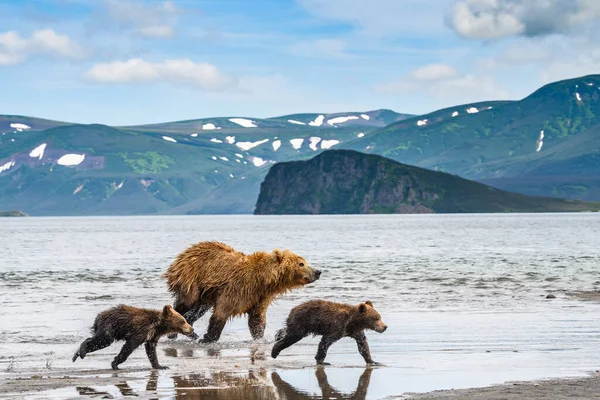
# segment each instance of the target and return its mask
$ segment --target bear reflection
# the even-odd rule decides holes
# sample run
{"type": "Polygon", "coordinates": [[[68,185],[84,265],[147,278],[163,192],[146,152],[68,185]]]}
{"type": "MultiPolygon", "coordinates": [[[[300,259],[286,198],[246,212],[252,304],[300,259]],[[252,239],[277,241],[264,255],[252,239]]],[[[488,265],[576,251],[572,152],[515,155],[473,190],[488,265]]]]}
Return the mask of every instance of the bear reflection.
{"type": "Polygon", "coordinates": [[[190,374],[182,376],[174,376],[173,379],[176,393],[174,398],[181,399],[198,399],[241,400],[246,399],[250,400],[271,399],[275,399],[274,388],[269,384],[266,370],[262,369],[255,371],[251,370],[246,373],[237,374],[232,372],[223,372],[190,374]]]}
{"type": "Polygon", "coordinates": [[[328,383],[328,379],[324,367],[318,367],[315,372],[316,377],[321,391],[321,396],[313,396],[297,389],[283,380],[277,372],[273,372],[271,376],[274,385],[279,395],[278,399],[293,400],[316,399],[322,398],[325,399],[341,399],[356,400],[365,399],[370,381],[372,368],[366,368],[360,377],[355,391],[351,393],[342,393],[328,383]]]}
{"type": "Polygon", "coordinates": [[[325,369],[317,367],[315,374],[322,394],[315,396],[294,387],[282,379],[277,372],[271,372],[272,387],[268,381],[266,370],[262,369],[255,371],[250,371],[246,374],[237,374],[229,372],[224,372],[200,374],[194,374],[173,377],[177,399],[207,399],[240,400],[245,399],[290,400],[339,399],[356,400],[365,399],[370,381],[372,369],[367,367],[360,377],[355,391],[351,393],[343,393],[329,384],[325,369]]]}

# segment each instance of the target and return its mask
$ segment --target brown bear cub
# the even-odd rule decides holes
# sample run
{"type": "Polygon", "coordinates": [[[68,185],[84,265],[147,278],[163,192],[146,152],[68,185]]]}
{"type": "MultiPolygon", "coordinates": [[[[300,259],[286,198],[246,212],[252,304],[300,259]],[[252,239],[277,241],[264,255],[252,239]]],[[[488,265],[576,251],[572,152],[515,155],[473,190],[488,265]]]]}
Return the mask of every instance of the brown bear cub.
{"type": "MultiPolygon", "coordinates": [[[[214,342],[218,340],[227,321],[236,316],[247,314],[250,333],[255,340],[263,337],[266,324],[266,315],[269,305],[277,296],[315,281],[319,278],[321,272],[310,267],[305,259],[288,250],[274,250],[270,253],[260,251],[250,254],[245,254],[219,242],[201,242],[192,246],[180,253],[164,275],[167,281],[168,289],[175,296],[174,307],[187,321],[191,326],[209,310],[213,309],[208,328],[201,342],[206,343],[214,342]]],[[[174,338],[177,334],[168,336],[174,338]]]]}
{"type": "Polygon", "coordinates": [[[87,354],[107,347],[115,341],[126,340],[120,352],[111,363],[112,369],[117,370],[119,364],[123,363],[136,348],[145,343],[146,352],[153,369],[168,369],[157,362],[156,346],[160,337],[173,332],[181,333],[196,339],[192,326],[188,324],[184,318],[169,305],[164,306],[163,311],[139,308],[125,305],[120,305],[98,313],[92,328],[93,337],[86,339],[75,353],[73,357],[73,363],[79,356],[82,360],[87,354]]]}
{"type": "Polygon", "coordinates": [[[367,301],[356,306],[322,300],[313,300],[304,303],[292,309],[286,321],[285,328],[280,330],[276,334],[276,340],[271,353],[272,358],[276,358],[282,350],[296,343],[310,334],[322,336],[315,359],[317,364],[328,365],[325,361],[328,348],[335,342],[344,337],[350,337],[356,340],[359,352],[367,364],[372,365],[378,364],[371,357],[369,346],[365,334],[365,329],[370,329],[382,334],[387,329],[387,325],[383,323],[380,315],[373,307],[372,302],[367,301]]]}

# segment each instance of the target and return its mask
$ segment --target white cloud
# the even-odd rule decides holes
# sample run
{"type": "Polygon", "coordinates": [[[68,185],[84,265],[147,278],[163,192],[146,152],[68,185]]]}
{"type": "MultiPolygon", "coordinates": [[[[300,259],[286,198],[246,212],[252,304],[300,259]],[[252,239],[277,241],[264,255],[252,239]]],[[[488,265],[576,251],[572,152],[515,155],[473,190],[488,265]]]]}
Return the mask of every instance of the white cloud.
{"type": "Polygon", "coordinates": [[[511,36],[525,36],[530,37],[551,35],[557,33],[566,33],[576,30],[580,30],[584,25],[600,18],[600,2],[596,0],[457,0],[449,9],[446,20],[448,25],[463,37],[474,39],[498,39],[511,36]]]}
{"type": "Polygon", "coordinates": [[[459,74],[457,70],[451,66],[444,64],[431,64],[426,66],[415,69],[411,74],[415,79],[425,81],[430,81],[451,78],[458,76],[459,74]]]}
{"type": "Polygon", "coordinates": [[[291,47],[290,52],[293,54],[306,57],[323,58],[336,58],[341,59],[354,58],[351,54],[346,53],[346,44],[344,41],[336,39],[320,39],[312,41],[305,41],[296,43],[291,47]]]}
{"type": "Polygon", "coordinates": [[[43,30],[35,30],[29,38],[22,37],[17,31],[9,31],[5,33],[0,33],[0,65],[11,65],[20,63],[26,60],[30,55],[45,55],[71,59],[81,58],[83,55],[83,51],[79,45],[73,41],[66,35],[61,35],[50,29],[43,30]]]}
{"type": "Polygon", "coordinates": [[[174,36],[174,31],[173,26],[176,22],[176,18],[179,12],[173,1],[166,1],[150,5],[143,1],[123,0],[105,0],[108,14],[110,18],[123,27],[132,28],[143,36],[159,38],[168,38],[174,36]]]}
{"type": "Polygon", "coordinates": [[[157,63],[148,61],[138,58],[134,58],[126,61],[120,61],[96,64],[84,74],[84,78],[92,82],[116,84],[121,83],[133,83],[163,81],[183,85],[190,85],[206,91],[218,91],[237,86],[237,80],[223,73],[214,65],[207,63],[196,63],[188,59],[175,59],[157,63]]]}

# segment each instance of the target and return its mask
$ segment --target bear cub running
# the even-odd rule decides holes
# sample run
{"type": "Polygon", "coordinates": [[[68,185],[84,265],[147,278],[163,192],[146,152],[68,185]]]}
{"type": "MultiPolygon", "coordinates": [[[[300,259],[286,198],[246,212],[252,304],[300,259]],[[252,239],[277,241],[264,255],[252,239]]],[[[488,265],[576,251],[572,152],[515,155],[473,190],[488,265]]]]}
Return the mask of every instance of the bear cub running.
{"type": "Polygon", "coordinates": [[[276,333],[276,340],[271,353],[272,358],[276,358],[282,350],[296,343],[310,334],[322,336],[315,359],[317,364],[328,365],[325,360],[328,348],[335,342],[344,337],[352,337],[357,343],[359,352],[367,364],[372,365],[378,364],[371,357],[370,350],[364,330],[369,329],[382,333],[387,329],[387,325],[383,323],[380,314],[374,309],[371,301],[367,301],[356,306],[352,305],[322,300],[311,300],[292,309],[285,323],[285,327],[276,333]]]}
{"type": "Polygon", "coordinates": [[[117,370],[119,364],[123,363],[137,347],[144,343],[147,356],[153,368],[158,369],[168,369],[158,363],[156,351],[157,342],[161,336],[171,333],[181,333],[194,339],[198,338],[191,327],[181,315],[169,305],[164,306],[163,311],[139,308],[125,305],[119,305],[98,314],[92,328],[93,337],[86,339],[75,353],[72,359],[74,363],[78,358],[83,359],[87,354],[107,347],[115,341],[126,340],[120,352],[114,359],[111,364],[112,369],[117,370]]]}

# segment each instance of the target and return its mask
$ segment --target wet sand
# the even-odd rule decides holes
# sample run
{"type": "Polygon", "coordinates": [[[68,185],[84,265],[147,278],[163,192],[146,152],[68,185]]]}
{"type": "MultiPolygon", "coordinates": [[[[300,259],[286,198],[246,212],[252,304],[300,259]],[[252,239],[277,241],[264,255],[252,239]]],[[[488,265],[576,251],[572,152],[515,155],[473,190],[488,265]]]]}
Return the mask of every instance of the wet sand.
{"type": "MultiPolygon", "coordinates": [[[[162,341],[159,345],[159,360],[170,368],[166,370],[151,370],[143,351],[137,350],[116,372],[109,368],[110,362],[120,347],[115,345],[108,351],[89,354],[87,358],[73,363],[66,357],[71,345],[57,350],[62,355],[45,365],[41,359],[22,360],[15,366],[5,358],[0,358],[0,399],[87,399],[96,398],[111,399],[134,397],[141,399],[278,399],[295,400],[318,399],[459,399],[470,400],[557,399],[596,399],[600,390],[600,376],[596,373],[586,378],[570,378],[508,383],[478,388],[443,390],[421,393],[411,391],[406,379],[399,379],[391,366],[366,367],[359,358],[346,354],[350,363],[335,362],[330,366],[317,366],[300,352],[291,352],[275,360],[269,357],[270,343],[247,342],[236,348],[214,345],[206,346],[180,339],[173,341],[162,341]]],[[[457,381],[445,387],[466,387],[457,381]]]]}
{"type": "MultiPolygon", "coordinates": [[[[180,399],[280,399],[295,400],[318,399],[356,399],[377,398],[368,395],[372,375],[375,368],[364,368],[353,390],[342,391],[329,383],[328,374],[337,367],[307,367],[316,380],[319,388],[307,390],[296,387],[282,378],[282,370],[258,367],[248,369],[238,365],[228,370],[207,369],[195,372],[165,371],[150,370],[146,368],[129,368],[118,371],[105,369],[91,370],[82,370],[71,373],[64,371],[52,371],[36,374],[3,374],[0,386],[0,398],[51,399],[117,398],[134,397],[141,399],[173,398],[180,399]]],[[[586,400],[597,399],[600,391],[600,377],[595,374],[588,378],[558,379],[528,382],[514,382],[482,388],[437,391],[426,393],[406,393],[383,397],[387,399],[442,400],[460,399],[465,400],[527,400],[547,399],[560,400],[575,399],[586,400]]]]}
{"type": "Polygon", "coordinates": [[[600,387],[600,378],[596,373],[594,376],[589,378],[565,379],[558,379],[529,382],[517,382],[501,385],[483,388],[476,388],[457,390],[437,391],[424,394],[418,394],[404,397],[404,398],[418,400],[449,400],[453,399],[470,400],[536,400],[540,399],[565,400],[570,400],[574,399],[583,400],[599,399],[600,387]]]}

